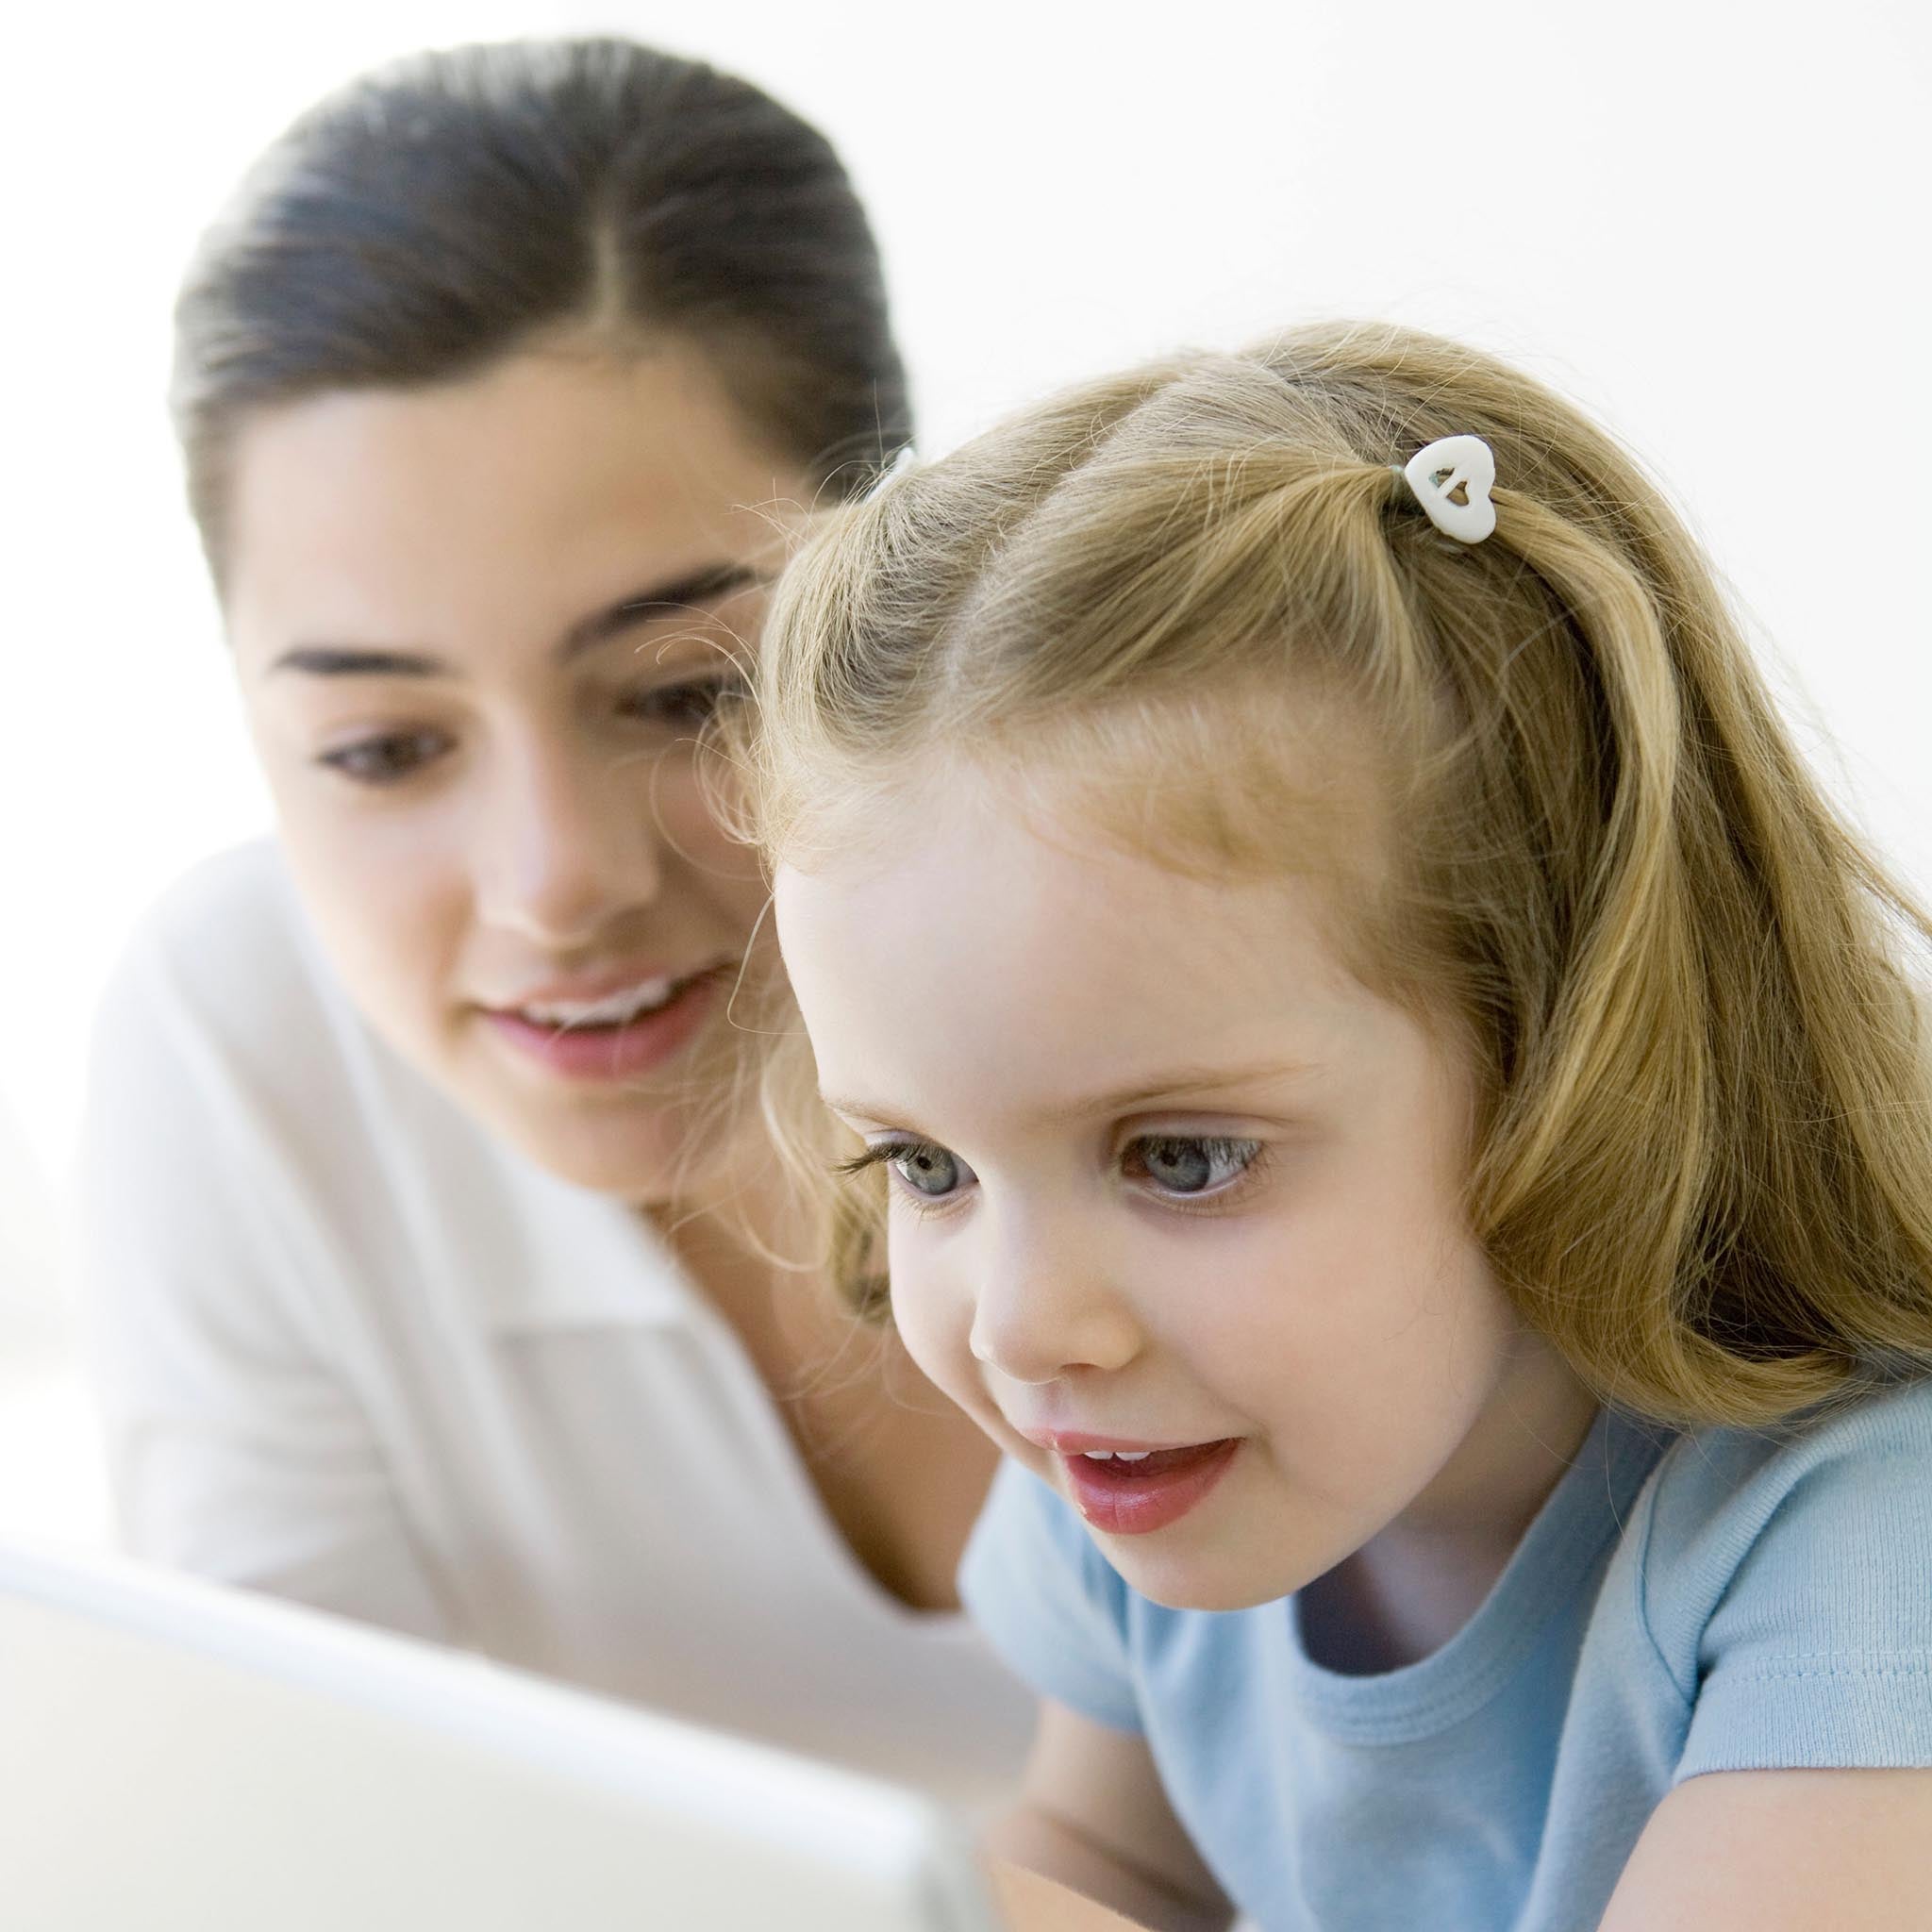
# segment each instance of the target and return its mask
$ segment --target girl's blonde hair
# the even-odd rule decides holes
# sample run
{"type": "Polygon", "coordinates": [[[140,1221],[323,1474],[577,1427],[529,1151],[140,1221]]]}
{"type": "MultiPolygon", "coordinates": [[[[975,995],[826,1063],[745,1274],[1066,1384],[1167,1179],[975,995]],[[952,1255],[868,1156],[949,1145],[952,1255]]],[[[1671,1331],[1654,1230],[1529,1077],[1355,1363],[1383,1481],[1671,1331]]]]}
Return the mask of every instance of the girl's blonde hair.
{"type": "MultiPolygon", "coordinates": [[[[1309,749],[1353,738],[1370,746],[1392,865],[1350,894],[1354,954],[1364,975],[1473,1043],[1483,1091],[1468,1199],[1473,1224],[1515,1305],[1603,1397],[1674,1423],[1760,1424],[1932,1364],[1932,1123],[1914,980],[1931,926],[1834,813],[1791,746],[1704,559],[1653,486],[1610,440],[1553,393],[1489,357],[1410,330],[1335,325],[1295,330],[1243,355],[1180,358],[1074,391],[831,515],[782,582],[766,633],[745,758],[751,829],[769,856],[807,863],[908,778],[956,756],[1071,773],[1098,816],[1165,863],[1249,871],[1299,863],[1325,791],[1310,783],[1309,749]],[[1497,458],[1495,535],[1474,548],[1440,537],[1393,467],[1440,436],[1482,436],[1497,458]]],[[[796,1055],[778,1053],[768,1069],[768,1108],[798,1156],[810,1083],[796,1055]]],[[[833,1235],[849,1275],[874,1232],[876,1202],[843,1201],[833,1235]]]]}

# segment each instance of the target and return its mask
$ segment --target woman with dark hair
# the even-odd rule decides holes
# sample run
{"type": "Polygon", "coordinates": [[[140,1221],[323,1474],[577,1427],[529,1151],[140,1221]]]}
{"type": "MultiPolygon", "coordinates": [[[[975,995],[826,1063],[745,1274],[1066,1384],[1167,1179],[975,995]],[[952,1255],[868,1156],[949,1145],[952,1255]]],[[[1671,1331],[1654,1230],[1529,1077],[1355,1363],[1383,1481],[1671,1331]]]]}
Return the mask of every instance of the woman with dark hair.
{"type": "Polygon", "coordinates": [[[739,675],[792,508],[858,489],[908,441],[908,407],[871,232],[838,159],[819,134],[744,81],[618,40],[481,47],[420,58],[358,82],[299,121],[264,157],[192,270],[177,308],[176,407],[190,489],[277,818],[277,837],[198,870],[148,916],[102,1011],[83,1160],[99,1359],[124,1530],[138,1553],[972,1796],[1017,1767],[1029,1702],[958,1615],[952,1573],[995,1457],[891,1342],[855,1327],[812,1276],[734,1054],[759,974],[760,874],[717,823],[698,737],[739,675]]]}

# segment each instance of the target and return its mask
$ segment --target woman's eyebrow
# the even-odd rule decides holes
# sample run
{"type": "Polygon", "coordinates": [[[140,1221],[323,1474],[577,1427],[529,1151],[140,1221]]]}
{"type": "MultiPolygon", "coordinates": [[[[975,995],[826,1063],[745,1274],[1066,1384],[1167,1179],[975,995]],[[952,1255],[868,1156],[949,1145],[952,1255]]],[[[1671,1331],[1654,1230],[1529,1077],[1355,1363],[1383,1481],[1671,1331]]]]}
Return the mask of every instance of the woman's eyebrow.
{"type": "Polygon", "coordinates": [[[638,624],[652,621],[682,609],[687,610],[766,581],[765,574],[743,562],[719,562],[689,573],[644,591],[630,593],[570,626],[557,653],[559,661],[567,661],[638,624]]]}
{"type": "MultiPolygon", "coordinates": [[[[556,651],[558,663],[566,662],[627,629],[681,609],[691,609],[766,580],[763,573],[745,563],[719,561],[625,595],[569,626],[556,651]]],[[[382,646],[369,647],[329,643],[306,643],[282,652],[269,666],[270,673],[292,671],[322,677],[377,677],[433,678],[458,675],[451,664],[430,652],[382,646]]]]}
{"type": "Polygon", "coordinates": [[[454,675],[449,664],[430,654],[385,647],[363,647],[331,644],[303,644],[283,652],[267,667],[270,675],[290,670],[322,677],[353,676],[381,676],[430,678],[454,675]]]}

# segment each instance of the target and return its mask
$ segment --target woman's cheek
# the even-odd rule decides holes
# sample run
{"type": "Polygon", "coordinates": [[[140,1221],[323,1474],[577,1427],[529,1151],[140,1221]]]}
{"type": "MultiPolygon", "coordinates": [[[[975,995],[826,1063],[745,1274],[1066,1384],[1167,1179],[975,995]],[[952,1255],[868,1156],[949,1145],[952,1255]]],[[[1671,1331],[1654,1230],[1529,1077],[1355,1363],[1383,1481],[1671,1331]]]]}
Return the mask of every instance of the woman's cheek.
{"type": "Polygon", "coordinates": [[[730,803],[690,761],[667,761],[652,774],[637,808],[647,812],[660,841],[697,881],[703,896],[742,932],[756,924],[765,907],[770,891],[758,854],[721,824],[714,807],[730,803]]]}
{"type": "Polygon", "coordinates": [[[450,1008],[475,992],[459,976],[475,910],[460,817],[447,807],[357,814],[338,807],[281,819],[282,841],[300,895],[350,993],[366,1017],[414,1059],[438,1051],[450,1008]]]}

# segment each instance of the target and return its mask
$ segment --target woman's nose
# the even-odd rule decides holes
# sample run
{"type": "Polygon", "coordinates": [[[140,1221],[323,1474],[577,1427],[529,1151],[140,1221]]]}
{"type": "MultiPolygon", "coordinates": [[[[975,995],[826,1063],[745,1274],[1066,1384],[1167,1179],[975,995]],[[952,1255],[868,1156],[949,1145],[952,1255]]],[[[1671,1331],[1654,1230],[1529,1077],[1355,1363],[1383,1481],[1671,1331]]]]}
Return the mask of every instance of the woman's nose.
{"type": "Polygon", "coordinates": [[[533,747],[508,760],[479,826],[474,871],[481,920],[558,951],[593,941],[612,920],[655,901],[662,890],[665,852],[647,791],[638,781],[639,765],[597,758],[578,748],[533,747]]]}

